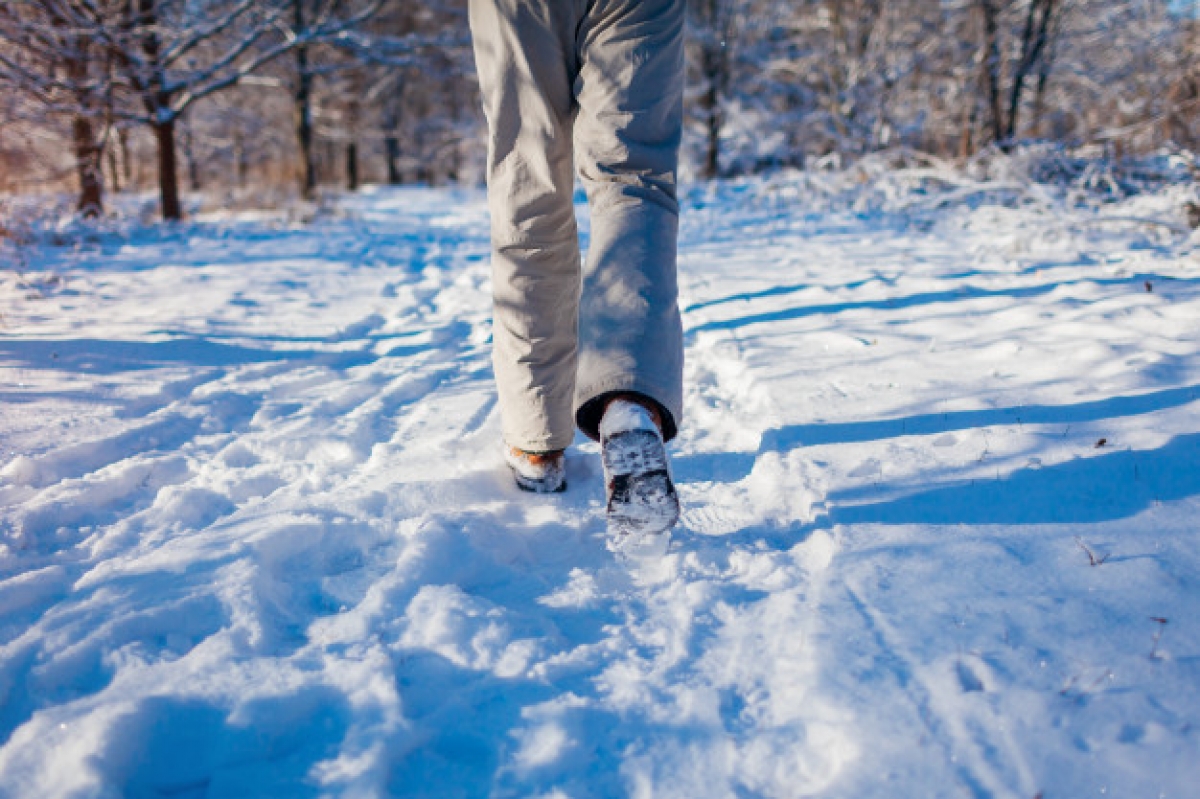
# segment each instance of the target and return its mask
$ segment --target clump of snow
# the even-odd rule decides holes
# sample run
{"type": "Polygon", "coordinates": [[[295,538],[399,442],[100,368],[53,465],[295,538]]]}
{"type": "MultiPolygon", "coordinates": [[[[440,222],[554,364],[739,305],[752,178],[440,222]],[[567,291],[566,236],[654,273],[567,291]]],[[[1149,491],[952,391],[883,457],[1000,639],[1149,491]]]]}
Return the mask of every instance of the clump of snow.
{"type": "Polygon", "coordinates": [[[32,485],[42,480],[42,469],[34,459],[24,455],[18,455],[10,460],[0,471],[0,477],[13,484],[25,486],[32,485]]]}

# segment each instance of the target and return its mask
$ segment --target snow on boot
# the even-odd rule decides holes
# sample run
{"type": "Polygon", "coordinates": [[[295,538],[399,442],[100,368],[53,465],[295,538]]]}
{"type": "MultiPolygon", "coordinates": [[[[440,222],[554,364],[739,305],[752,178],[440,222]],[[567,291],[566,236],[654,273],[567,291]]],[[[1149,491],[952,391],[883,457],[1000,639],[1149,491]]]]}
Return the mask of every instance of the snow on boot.
{"type": "Polygon", "coordinates": [[[618,399],[608,405],[599,428],[607,496],[607,511],[609,534],[619,539],[664,533],[673,527],[680,515],[679,500],[671,479],[664,442],[659,428],[649,410],[636,402],[618,399]]]}
{"type": "Polygon", "coordinates": [[[512,470],[517,486],[523,490],[538,493],[554,493],[566,491],[565,461],[564,451],[560,450],[539,453],[529,452],[505,445],[504,449],[505,461],[512,470]]]}

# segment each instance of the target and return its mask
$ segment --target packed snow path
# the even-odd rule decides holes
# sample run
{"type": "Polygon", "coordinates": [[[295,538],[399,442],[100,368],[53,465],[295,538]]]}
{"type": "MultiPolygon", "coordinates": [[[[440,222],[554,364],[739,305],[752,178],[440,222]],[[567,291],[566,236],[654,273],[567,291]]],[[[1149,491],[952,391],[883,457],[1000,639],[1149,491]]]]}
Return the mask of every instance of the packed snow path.
{"type": "Polygon", "coordinates": [[[303,225],[231,217],[178,227],[96,232],[71,249],[49,243],[0,251],[15,262],[0,271],[0,793],[7,797],[896,797],[1190,797],[1200,778],[1200,239],[1143,220],[1168,218],[1179,205],[1169,193],[1085,208],[1043,191],[969,186],[926,193],[919,179],[853,189],[797,174],[694,191],[686,201],[680,263],[688,358],[686,426],[672,453],[686,515],[665,549],[612,554],[606,546],[597,449],[582,440],[569,452],[569,492],[549,498],[518,493],[501,462],[490,365],[486,210],[481,193],[443,190],[365,191],[303,225]]]}

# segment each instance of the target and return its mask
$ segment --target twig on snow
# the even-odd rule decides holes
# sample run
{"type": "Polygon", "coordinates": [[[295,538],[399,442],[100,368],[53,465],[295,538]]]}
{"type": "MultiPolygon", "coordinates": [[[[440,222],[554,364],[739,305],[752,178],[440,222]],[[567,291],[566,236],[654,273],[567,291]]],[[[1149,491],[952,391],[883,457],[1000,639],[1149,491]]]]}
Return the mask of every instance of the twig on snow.
{"type": "Polygon", "coordinates": [[[1158,660],[1162,658],[1161,654],[1158,651],[1158,646],[1165,627],[1169,620],[1164,617],[1151,617],[1151,620],[1155,622],[1157,626],[1152,643],[1152,648],[1149,657],[1152,660],[1158,660]]]}
{"type": "Polygon", "coordinates": [[[1106,553],[1101,556],[1097,556],[1095,552],[1085,543],[1081,537],[1075,536],[1075,540],[1078,546],[1087,554],[1089,561],[1089,565],[1093,566],[1097,566],[1101,565],[1109,559],[1112,553],[1106,553]]]}

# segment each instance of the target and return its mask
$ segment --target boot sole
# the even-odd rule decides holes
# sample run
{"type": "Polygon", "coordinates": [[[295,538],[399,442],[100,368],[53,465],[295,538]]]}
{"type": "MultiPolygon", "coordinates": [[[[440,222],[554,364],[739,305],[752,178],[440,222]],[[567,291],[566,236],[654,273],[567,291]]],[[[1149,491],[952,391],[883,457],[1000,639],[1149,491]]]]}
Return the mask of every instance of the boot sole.
{"type": "Polygon", "coordinates": [[[558,482],[556,485],[550,481],[544,480],[536,480],[524,477],[514,471],[513,472],[515,483],[520,490],[532,493],[548,494],[553,493],[562,493],[566,491],[567,487],[567,483],[565,479],[558,482]]]}
{"type": "Polygon", "coordinates": [[[665,448],[659,435],[643,428],[615,433],[604,442],[603,457],[608,489],[607,515],[610,534],[620,537],[662,534],[672,528],[680,517],[680,503],[668,469],[665,448]]]}

